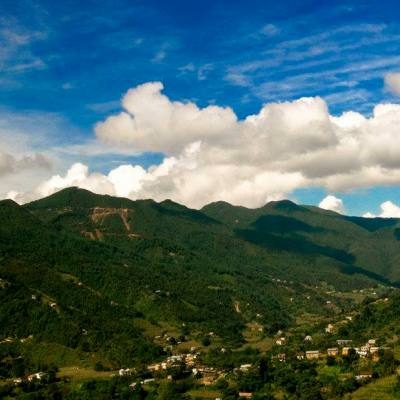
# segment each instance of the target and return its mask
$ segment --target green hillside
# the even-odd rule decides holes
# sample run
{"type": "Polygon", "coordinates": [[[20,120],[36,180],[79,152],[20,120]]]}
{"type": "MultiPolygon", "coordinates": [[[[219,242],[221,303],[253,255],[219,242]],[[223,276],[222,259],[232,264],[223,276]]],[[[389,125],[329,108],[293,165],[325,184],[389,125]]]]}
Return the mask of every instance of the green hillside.
{"type": "MultiPolygon", "coordinates": [[[[399,220],[369,220],[344,216],[314,207],[297,205],[289,201],[271,202],[258,209],[236,207],[223,202],[213,203],[200,210],[194,210],[168,200],[160,203],[149,200],[136,201],[99,195],[78,188],[69,188],[41,200],[22,206],[8,200],[0,202],[0,356],[0,373],[5,379],[51,368],[77,368],[92,374],[94,368],[112,370],[124,367],[140,368],[167,355],[171,346],[218,349],[222,346],[236,352],[243,361],[269,349],[278,330],[311,332],[317,325],[340,317],[344,313],[355,313],[366,293],[385,294],[385,286],[397,285],[400,274],[397,268],[399,220]],[[242,357],[240,351],[247,346],[252,349],[242,357]]],[[[362,318],[349,325],[347,333],[365,337],[359,332],[374,333],[362,326],[362,318]]],[[[381,332],[387,322],[383,321],[375,330],[381,332]]],[[[387,316],[398,311],[387,309],[387,316]]]]}
{"type": "Polygon", "coordinates": [[[223,203],[215,203],[205,206],[202,210],[205,214],[231,227],[236,232],[247,240],[271,249],[282,248],[302,255],[307,254],[315,256],[323,255],[343,263],[341,267],[343,272],[350,273],[357,272],[384,282],[396,282],[400,280],[400,270],[397,266],[400,260],[399,243],[396,233],[399,225],[399,220],[393,218],[389,219],[378,218],[373,219],[343,216],[339,214],[309,206],[299,206],[289,201],[272,202],[259,209],[247,209],[243,207],[236,207],[223,203]]]}

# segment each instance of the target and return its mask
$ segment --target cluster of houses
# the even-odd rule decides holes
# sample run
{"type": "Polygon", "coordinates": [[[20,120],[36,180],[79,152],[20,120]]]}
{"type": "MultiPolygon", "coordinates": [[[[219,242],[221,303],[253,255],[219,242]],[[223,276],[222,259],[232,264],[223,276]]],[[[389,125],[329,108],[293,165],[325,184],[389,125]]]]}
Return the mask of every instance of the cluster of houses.
{"type": "MultiPolygon", "coordinates": [[[[9,344],[14,343],[19,340],[11,337],[8,337],[0,341],[0,344],[9,344]]],[[[33,335],[29,335],[28,337],[22,338],[19,339],[20,342],[23,343],[33,339],[33,335]]]]}
{"type": "Polygon", "coordinates": [[[43,372],[39,371],[41,372],[32,373],[34,374],[29,375],[24,379],[20,377],[13,379],[13,382],[15,386],[22,384],[22,383],[24,380],[29,382],[40,381],[47,376],[47,374],[43,372]]]}
{"type": "MultiPolygon", "coordinates": [[[[379,361],[379,350],[389,350],[389,347],[382,347],[377,345],[377,339],[369,339],[365,345],[358,347],[351,347],[352,340],[348,339],[339,339],[337,342],[338,347],[328,348],[325,353],[319,350],[311,350],[303,352],[297,354],[297,359],[301,360],[305,359],[310,360],[317,360],[325,355],[329,357],[337,357],[340,355],[345,357],[349,355],[351,350],[354,350],[357,355],[362,358],[371,357],[373,361],[379,361]]],[[[286,361],[286,353],[280,353],[272,356],[272,360],[277,360],[282,362],[286,361]]],[[[285,337],[281,337],[276,340],[276,344],[281,345],[287,344],[285,337]]],[[[313,341],[311,336],[306,336],[304,340],[309,342],[313,341]]]]}
{"type": "Polygon", "coordinates": [[[187,354],[173,355],[169,356],[163,361],[159,363],[152,364],[147,367],[148,371],[155,372],[169,369],[170,368],[175,368],[179,366],[183,363],[187,366],[190,367],[194,366],[197,358],[200,353],[185,353],[187,354]]]}
{"type": "MultiPolygon", "coordinates": [[[[200,353],[193,352],[189,353],[169,356],[162,362],[152,364],[147,367],[148,371],[153,373],[153,374],[170,370],[170,369],[179,368],[183,365],[190,370],[195,377],[201,377],[201,383],[204,385],[212,385],[219,377],[223,375],[223,371],[220,371],[215,368],[204,366],[198,363],[198,357],[200,353]]],[[[148,384],[155,381],[155,377],[147,379],[140,382],[135,382],[130,385],[130,389],[135,389],[138,384],[148,384]]],[[[119,371],[119,376],[129,375],[134,371],[130,369],[123,369],[119,371]]],[[[173,379],[170,374],[166,379],[173,379]]]]}

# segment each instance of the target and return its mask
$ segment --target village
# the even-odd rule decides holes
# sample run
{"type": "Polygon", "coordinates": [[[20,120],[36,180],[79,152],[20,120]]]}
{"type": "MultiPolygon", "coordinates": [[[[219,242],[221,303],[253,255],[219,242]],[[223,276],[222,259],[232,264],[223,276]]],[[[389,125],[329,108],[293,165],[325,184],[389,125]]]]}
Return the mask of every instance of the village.
{"type": "MultiPolygon", "coordinates": [[[[95,376],[113,379],[120,379],[132,393],[143,388],[148,391],[156,390],[164,382],[174,383],[188,379],[197,388],[208,388],[211,394],[223,382],[238,382],[248,376],[257,375],[260,367],[259,362],[267,357],[276,369],[280,365],[296,365],[296,363],[306,363],[312,368],[322,368],[326,365],[341,365],[349,360],[360,360],[355,367],[350,369],[351,375],[361,386],[374,379],[373,364],[379,364],[383,356],[394,353],[393,345],[381,337],[362,337],[358,335],[341,335],[342,329],[352,323],[358,314],[352,308],[345,313],[339,311],[334,297],[348,295],[326,290],[326,288],[315,287],[321,294],[331,296],[332,300],[322,299],[328,313],[312,323],[301,319],[298,325],[288,329],[286,333],[279,329],[274,335],[266,333],[261,322],[262,314],[256,313],[253,322],[249,322],[246,327],[248,334],[244,333],[244,343],[241,348],[230,346],[213,332],[204,333],[200,332],[187,336],[178,333],[189,330],[183,322],[181,329],[160,325],[159,331],[152,336],[153,341],[163,349],[164,356],[159,357],[156,362],[133,367],[127,365],[117,370],[110,368],[97,372],[95,376]],[[244,349],[252,343],[256,346],[247,358],[242,358],[244,349]],[[209,358],[210,353],[218,354],[218,362],[209,358]],[[251,335],[258,338],[256,342],[252,342],[251,335]],[[257,347],[261,342],[269,345],[262,347],[257,347]]],[[[46,370],[40,370],[24,376],[16,376],[11,381],[14,386],[30,385],[44,385],[65,379],[70,379],[70,375],[61,368],[61,373],[50,373],[46,370]]],[[[352,291],[350,296],[359,296],[359,302],[368,294],[372,295],[372,305],[388,304],[389,300],[385,295],[378,297],[375,288],[352,291]]],[[[27,345],[34,342],[33,334],[23,338],[7,337],[1,341],[0,345],[27,345]]],[[[238,391],[239,398],[253,398],[253,391],[238,391]]],[[[57,303],[46,300],[46,304],[57,311],[57,303]]],[[[234,303],[235,312],[241,312],[239,301],[234,303]]],[[[82,367],[76,367],[76,376],[83,371],[82,367]]],[[[82,335],[87,337],[88,331],[82,328],[82,335]]],[[[37,296],[32,295],[32,300],[37,300],[37,296]]],[[[307,301],[312,297],[307,294],[307,301]]],[[[292,297],[289,302],[294,302],[292,297]]]]}

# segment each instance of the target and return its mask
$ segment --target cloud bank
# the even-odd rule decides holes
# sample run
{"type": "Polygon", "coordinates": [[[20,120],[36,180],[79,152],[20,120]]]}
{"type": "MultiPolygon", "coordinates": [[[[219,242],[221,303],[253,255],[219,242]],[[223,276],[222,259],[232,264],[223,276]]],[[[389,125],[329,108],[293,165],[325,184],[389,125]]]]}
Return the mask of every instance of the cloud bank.
{"type": "MultiPolygon", "coordinates": [[[[379,104],[373,110],[372,116],[368,118],[351,110],[339,116],[330,115],[327,105],[321,97],[301,98],[295,101],[265,104],[258,113],[240,120],[230,107],[213,106],[201,108],[192,102],[174,101],[164,94],[162,82],[149,82],[129,90],[122,99],[122,111],[105,119],[94,126],[97,140],[109,146],[122,146],[134,154],[146,152],[162,152],[165,156],[162,163],[146,169],[138,165],[122,165],[105,174],[90,172],[87,166],[79,163],[72,166],[65,176],[55,175],[28,193],[12,193],[12,197],[21,202],[48,195],[64,187],[75,185],[97,192],[132,198],[172,199],[192,207],[199,207],[212,201],[220,200],[251,207],[261,206],[268,201],[286,197],[297,188],[322,187],[329,192],[400,183],[400,142],[398,138],[400,122],[400,104],[379,104]]],[[[343,212],[343,206],[332,197],[321,202],[328,208],[343,212]]]]}

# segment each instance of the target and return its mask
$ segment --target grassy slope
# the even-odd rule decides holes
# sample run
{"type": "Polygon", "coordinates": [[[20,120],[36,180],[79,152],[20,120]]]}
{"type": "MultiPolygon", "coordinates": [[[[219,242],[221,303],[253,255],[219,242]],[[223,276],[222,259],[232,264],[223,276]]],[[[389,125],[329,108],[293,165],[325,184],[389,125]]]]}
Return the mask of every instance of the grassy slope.
{"type": "Polygon", "coordinates": [[[345,396],[345,400],[389,400],[400,399],[400,394],[394,393],[393,388],[395,384],[397,378],[395,374],[391,376],[385,377],[379,379],[360,388],[350,395],[345,396]]]}

